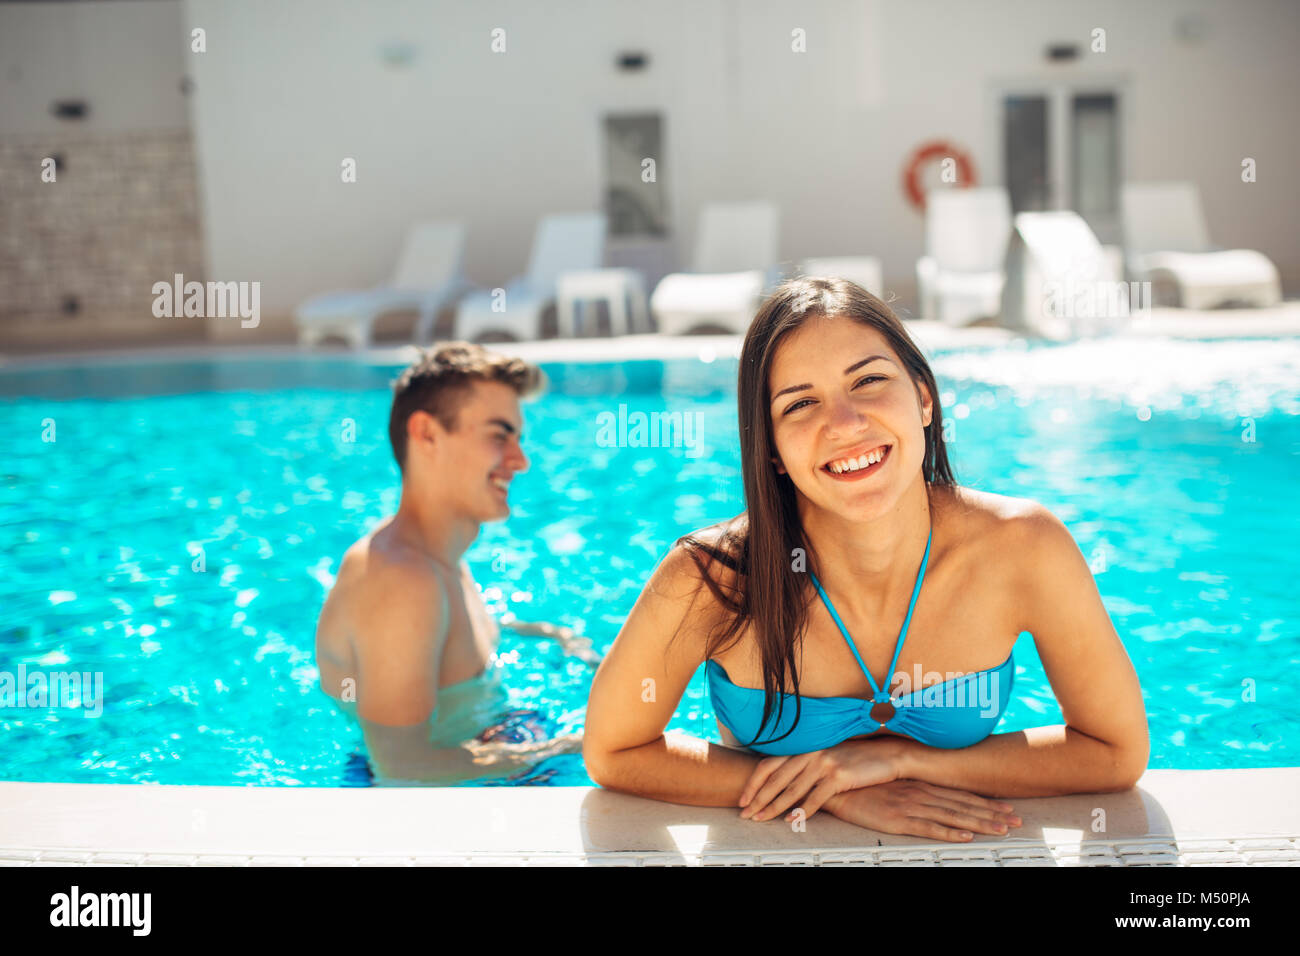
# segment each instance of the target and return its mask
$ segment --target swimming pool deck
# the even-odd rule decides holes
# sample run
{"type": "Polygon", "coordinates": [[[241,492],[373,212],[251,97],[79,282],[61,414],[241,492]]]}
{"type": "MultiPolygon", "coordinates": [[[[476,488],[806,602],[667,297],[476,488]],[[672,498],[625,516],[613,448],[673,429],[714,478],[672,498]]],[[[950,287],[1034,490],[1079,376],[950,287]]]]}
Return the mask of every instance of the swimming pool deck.
{"type": "Polygon", "coordinates": [[[1233,866],[1300,866],[1300,767],[1193,771],[1150,770],[1134,789],[1118,793],[1010,799],[1024,824],[1004,838],[978,834],[971,843],[957,844],[879,833],[818,813],[801,833],[779,820],[758,823],[739,819],[738,809],[685,807],[586,787],[355,789],[30,783],[0,782],[0,866],[71,865],[452,865],[571,866],[738,865],[1233,866]]]}
{"type": "MultiPolygon", "coordinates": [[[[374,364],[405,365],[413,359],[414,349],[411,345],[384,343],[356,352],[332,346],[304,347],[294,344],[269,344],[250,339],[248,345],[223,341],[149,347],[134,346],[88,350],[74,346],[40,352],[6,354],[0,349],[0,369],[88,362],[99,363],[190,360],[198,358],[280,359],[307,356],[355,357],[374,364]]],[[[536,362],[617,361],[639,359],[708,358],[737,358],[743,337],[738,335],[700,335],[668,336],[651,333],[599,338],[562,338],[493,344],[492,348],[536,362]]],[[[1179,339],[1260,338],[1300,336],[1300,301],[1285,301],[1274,307],[1253,309],[1190,310],[1161,307],[1136,316],[1114,339],[1163,337],[1179,339]]],[[[933,320],[906,320],[906,327],[925,351],[991,347],[1027,340],[1016,332],[993,326],[954,327],[933,320]]]]}

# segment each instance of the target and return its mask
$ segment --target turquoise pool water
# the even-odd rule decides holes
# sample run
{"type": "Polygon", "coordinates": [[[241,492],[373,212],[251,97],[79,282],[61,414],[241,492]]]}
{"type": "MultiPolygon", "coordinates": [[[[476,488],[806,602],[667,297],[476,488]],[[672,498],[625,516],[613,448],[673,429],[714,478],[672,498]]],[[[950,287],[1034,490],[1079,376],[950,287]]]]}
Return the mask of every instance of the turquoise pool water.
{"type": "MultiPolygon", "coordinates": [[[[387,385],[396,371],[346,359],[256,360],[5,371],[0,378],[0,670],[103,672],[103,713],[94,719],[73,708],[0,708],[0,777],[7,780],[335,786],[356,781],[346,768],[360,736],[318,691],[312,651],[315,619],[343,549],[397,504],[396,472],[386,443],[387,385]]],[[[1300,508],[1300,342],[1288,339],[1205,343],[1140,341],[983,350],[935,355],[958,480],[976,488],[1038,499],[1064,518],[1094,570],[1101,593],[1142,679],[1150,720],[1153,768],[1294,766],[1300,758],[1300,706],[1292,678],[1300,658],[1300,508]]],[[[683,361],[545,365],[552,391],[526,409],[526,447],[534,466],[514,482],[512,519],[486,528],[468,557],[493,609],[574,626],[607,648],[656,562],[678,535],[741,509],[734,402],[735,361],[683,361]],[[616,418],[665,410],[694,416],[696,447],[604,447],[599,440],[603,412],[616,418]]],[[[515,705],[543,710],[562,728],[580,729],[592,670],[552,644],[505,634],[501,665],[515,705]]],[[[1015,690],[999,732],[1062,720],[1031,639],[1020,636],[1015,690]]],[[[700,670],[673,718],[672,728],[718,740],[700,670]]],[[[542,768],[551,784],[589,784],[578,756],[563,756],[542,768]]]]}

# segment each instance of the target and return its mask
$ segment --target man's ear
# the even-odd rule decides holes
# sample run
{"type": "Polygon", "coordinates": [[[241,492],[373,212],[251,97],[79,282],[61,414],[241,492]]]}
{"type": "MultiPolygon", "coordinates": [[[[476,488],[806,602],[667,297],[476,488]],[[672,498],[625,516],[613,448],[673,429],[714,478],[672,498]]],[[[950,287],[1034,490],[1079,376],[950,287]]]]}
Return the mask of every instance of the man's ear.
{"type": "Polygon", "coordinates": [[[410,414],[407,420],[406,427],[408,442],[408,447],[417,442],[433,443],[436,441],[437,423],[433,415],[423,410],[416,410],[410,414]]]}

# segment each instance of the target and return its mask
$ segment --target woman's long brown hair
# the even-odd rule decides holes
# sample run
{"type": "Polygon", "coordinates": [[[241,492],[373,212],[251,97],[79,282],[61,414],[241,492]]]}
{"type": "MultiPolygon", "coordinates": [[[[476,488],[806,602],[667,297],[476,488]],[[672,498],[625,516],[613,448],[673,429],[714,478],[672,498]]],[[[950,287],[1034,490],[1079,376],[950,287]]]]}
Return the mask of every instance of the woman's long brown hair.
{"type": "Polygon", "coordinates": [[[796,549],[802,549],[810,567],[816,572],[815,555],[809,553],[797,511],[796,490],[789,476],[776,472],[769,392],[769,369],[781,343],[811,317],[823,316],[861,323],[882,333],[916,385],[924,384],[933,400],[932,421],[926,428],[923,476],[928,485],[954,486],[956,482],[945,449],[938,388],[930,365],[888,305],[856,284],[840,278],[799,278],[784,283],[762,304],[743,342],[738,375],[738,415],[746,511],[720,526],[720,535],[711,543],[692,533],[678,540],[699,568],[703,580],[726,613],[720,626],[713,629],[706,642],[706,659],[734,643],[751,623],[762,655],[764,706],[758,734],[747,746],[757,742],[775,708],[774,728],[780,726],[786,685],[794,687],[796,712],[791,729],[767,744],[788,736],[800,720],[800,703],[796,652],[804,633],[813,592],[804,574],[794,572],[796,549]],[[734,572],[734,582],[725,593],[710,569],[715,560],[734,572]]]}

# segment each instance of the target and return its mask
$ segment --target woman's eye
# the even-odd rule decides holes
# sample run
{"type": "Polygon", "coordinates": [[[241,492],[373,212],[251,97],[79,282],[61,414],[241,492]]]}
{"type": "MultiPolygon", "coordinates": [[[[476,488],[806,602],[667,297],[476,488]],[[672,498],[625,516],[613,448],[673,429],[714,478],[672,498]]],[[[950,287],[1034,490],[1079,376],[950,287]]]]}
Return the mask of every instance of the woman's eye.
{"type": "MultiPolygon", "coordinates": [[[[867,375],[858,380],[853,387],[856,388],[865,383],[886,380],[886,376],[878,375],[867,375]]],[[[789,406],[782,414],[787,415],[798,410],[806,404],[813,401],[810,399],[803,399],[789,406]]]]}

